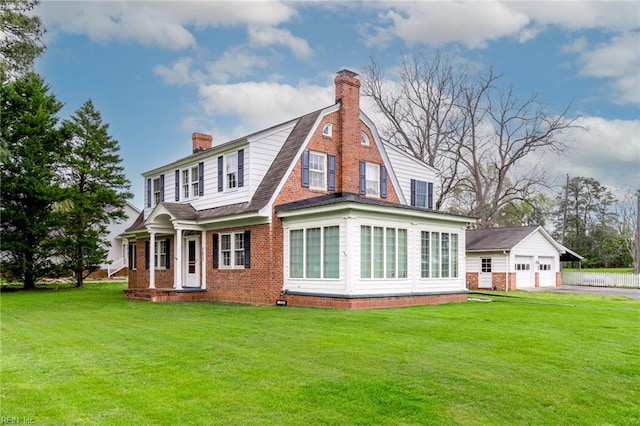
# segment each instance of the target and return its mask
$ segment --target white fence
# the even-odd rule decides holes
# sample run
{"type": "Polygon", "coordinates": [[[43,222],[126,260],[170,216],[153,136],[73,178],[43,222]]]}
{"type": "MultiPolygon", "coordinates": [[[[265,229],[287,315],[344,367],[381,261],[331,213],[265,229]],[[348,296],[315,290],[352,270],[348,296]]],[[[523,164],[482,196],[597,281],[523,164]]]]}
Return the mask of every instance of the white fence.
{"type": "Polygon", "coordinates": [[[562,272],[562,285],[569,285],[588,286],[603,287],[639,288],[640,288],[640,274],[626,273],[591,272],[590,272],[585,271],[583,272],[562,272]]]}

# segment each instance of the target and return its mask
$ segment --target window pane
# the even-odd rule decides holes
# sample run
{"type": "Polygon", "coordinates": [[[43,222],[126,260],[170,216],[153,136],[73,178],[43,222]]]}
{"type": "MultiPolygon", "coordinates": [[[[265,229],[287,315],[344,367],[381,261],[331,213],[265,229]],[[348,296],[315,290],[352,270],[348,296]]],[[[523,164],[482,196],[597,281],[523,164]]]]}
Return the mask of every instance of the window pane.
{"type": "Polygon", "coordinates": [[[380,227],[374,227],[373,254],[373,266],[374,278],[384,278],[384,228],[380,227]]]}
{"type": "Polygon", "coordinates": [[[371,278],[371,238],[372,238],[370,226],[361,226],[361,278],[371,278]]]}
{"type": "Polygon", "coordinates": [[[396,230],[393,228],[386,228],[386,278],[395,278],[396,276],[396,230]]]}
{"type": "Polygon", "coordinates": [[[307,230],[306,231],[306,278],[321,278],[321,228],[312,228],[307,230]]]}
{"type": "Polygon", "coordinates": [[[449,233],[442,233],[441,236],[441,276],[446,278],[449,277],[449,233]]]}
{"type": "Polygon", "coordinates": [[[231,266],[231,235],[227,234],[225,235],[221,235],[221,242],[222,266],[231,266]]]}
{"type": "Polygon", "coordinates": [[[451,246],[451,277],[456,278],[458,277],[458,234],[451,234],[450,244],[451,246]]]}
{"type": "Polygon", "coordinates": [[[199,194],[199,182],[198,167],[193,167],[191,170],[191,185],[192,191],[191,196],[196,198],[199,194]]]}
{"type": "Polygon", "coordinates": [[[290,278],[303,278],[303,261],[304,245],[303,247],[304,231],[302,230],[291,230],[290,233],[290,251],[289,255],[290,259],[290,278]]]}
{"type": "Polygon", "coordinates": [[[310,187],[318,189],[324,189],[326,181],[325,168],[326,158],[324,154],[310,152],[309,157],[309,171],[310,187]]]}
{"type": "Polygon", "coordinates": [[[427,183],[422,181],[416,181],[416,206],[422,207],[426,207],[427,191],[427,183]]]}
{"type": "Polygon", "coordinates": [[[379,164],[366,163],[366,195],[375,196],[379,196],[379,186],[380,188],[379,179],[379,164]]]}
{"type": "Polygon", "coordinates": [[[244,233],[238,233],[234,235],[234,245],[235,251],[234,266],[244,266],[244,233]]]}
{"type": "Polygon", "coordinates": [[[432,232],[431,235],[431,277],[436,278],[440,277],[439,270],[440,262],[440,234],[437,232],[432,232]]]}
{"type": "Polygon", "coordinates": [[[227,188],[237,188],[237,153],[234,153],[225,157],[226,163],[226,168],[227,188]]]}
{"type": "Polygon", "coordinates": [[[339,226],[324,227],[324,278],[339,278],[339,226]]]}
{"type": "Polygon", "coordinates": [[[429,278],[430,274],[429,275],[430,258],[429,253],[430,255],[430,249],[429,232],[425,231],[421,231],[421,278],[429,278]]]}
{"type": "Polygon", "coordinates": [[[189,175],[189,170],[183,170],[182,173],[183,194],[183,198],[189,198],[189,182],[190,184],[189,175]]]}
{"type": "Polygon", "coordinates": [[[399,229],[398,232],[398,278],[407,278],[407,241],[407,229],[399,229]]]}

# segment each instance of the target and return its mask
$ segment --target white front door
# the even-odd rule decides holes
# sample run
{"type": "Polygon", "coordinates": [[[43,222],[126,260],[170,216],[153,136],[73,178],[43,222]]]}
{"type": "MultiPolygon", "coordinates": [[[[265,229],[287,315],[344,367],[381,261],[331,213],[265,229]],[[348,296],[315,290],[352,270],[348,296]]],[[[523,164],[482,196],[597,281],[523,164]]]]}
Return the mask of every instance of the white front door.
{"type": "Polygon", "coordinates": [[[492,269],[492,258],[480,258],[480,270],[478,284],[478,288],[489,288],[489,289],[493,288],[492,269]]]}
{"type": "Polygon", "coordinates": [[[200,236],[187,236],[185,240],[183,258],[183,272],[184,278],[183,283],[183,287],[190,288],[198,288],[201,286],[200,279],[200,236]]]}

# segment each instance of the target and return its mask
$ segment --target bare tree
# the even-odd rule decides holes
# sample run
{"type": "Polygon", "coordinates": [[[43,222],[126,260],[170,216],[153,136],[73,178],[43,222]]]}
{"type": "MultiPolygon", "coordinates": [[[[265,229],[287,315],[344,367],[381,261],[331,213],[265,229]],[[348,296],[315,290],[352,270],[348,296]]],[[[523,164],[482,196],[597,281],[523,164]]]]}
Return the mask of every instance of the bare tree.
{"type": "Polygon", "coordinates": [[[440,171],[440,195],[435,207],[479,217],[478,227],[491,227],[497,224],[500,212],[511,203],[529,199],[546,185],[547,177],[537,161],[529,161],[535,153],[549,152],[562,153],[566,146],[561,136],[564,131],[573,127],[575,119],[567,119],[568,107],[558,114],[550,114],[535,94],[521,102],[512,87],[503,88],[498,85],[501,77],[490,68],[486,73],[476,72],[438,51],[430,55],[421,51],[402,57],[398,68],[398,75],[396,84],[385,81],[380,67],[373,58],[363,72],[363,94],[373,99],[386,121],[380,128],[383,139],[402,147],[440,171]]]}

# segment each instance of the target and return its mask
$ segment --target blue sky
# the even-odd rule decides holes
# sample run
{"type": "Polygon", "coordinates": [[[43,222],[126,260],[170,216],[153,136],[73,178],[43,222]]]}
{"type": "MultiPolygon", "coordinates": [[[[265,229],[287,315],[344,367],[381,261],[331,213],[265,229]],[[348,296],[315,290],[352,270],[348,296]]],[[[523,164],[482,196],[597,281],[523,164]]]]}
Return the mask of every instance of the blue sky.
{"type": "MultiPolygon", "coordinates": [[[[358,71],[373,57],[388,69],[387,76],[393,79],[393,68],[401,55],[417,48],[439,48],[485,69],[492,65],[504,84],[512,84],[522,98],[537,93],[553,113],[573,104],[572,115],[580,115],[578,123],[590,131],[574,131],[565,135],[573,148],[562,159],[545,162],[548,173],[563,183],[565,175],[592,177],[613,188],[640,189],[640,1],[499,2],[405,1],[378,2],[182,1],[66,1],[44,0],[36,10],[47,28],[46,51],[35,66],[65,106],[60,117],[67,118],[90,97],[110,127],[110,132],[119,142],[127,176],[131,181],[137,207],[143,204],[143,184],[141,173],[191,153],[191,132],[211,133],[218,144],[334,103],[333,78],[342,67],[358,71]]],[[[363,108],[375,120],[375,110],[364,102],[363,108]]]]}

